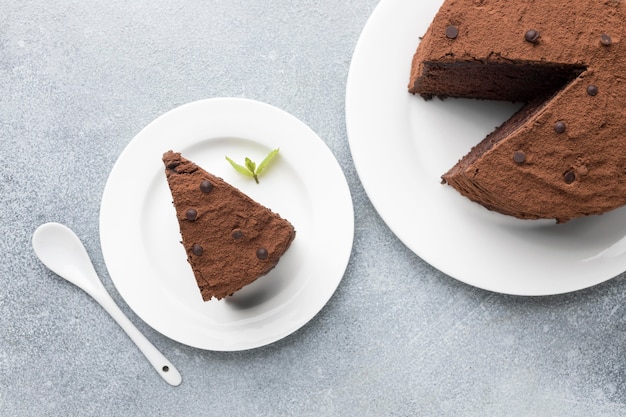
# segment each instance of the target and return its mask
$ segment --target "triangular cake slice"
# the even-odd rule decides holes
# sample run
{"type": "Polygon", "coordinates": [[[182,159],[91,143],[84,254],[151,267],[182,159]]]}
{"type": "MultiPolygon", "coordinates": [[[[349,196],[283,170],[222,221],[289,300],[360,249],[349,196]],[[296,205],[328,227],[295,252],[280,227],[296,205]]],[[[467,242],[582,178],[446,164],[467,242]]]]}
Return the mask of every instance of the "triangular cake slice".
{"type": "Polygon", "coordinates": [[[519,112],[488,136],[441,178],[462,194],[492,210],[525,219],[552,218],[560,222],[587,215],[600,214],[626,204],[626,4],[621,1],[571,0],[445,0],[414,54],[408,90],[428,99],[434,97],[458,97],[514,101],[527,103],[519,112]]]}
{"type": "Polygon", "coordinates": [[[168,151],[162,156],[167,180],[172,196],[184,247],[203,300],[208,301],[213,297],[220,299],[228,296],[266,274],[275,267],[294,239],[296,233],[292,224],[220,178],[215,176],[173,151],[168,151]]]}

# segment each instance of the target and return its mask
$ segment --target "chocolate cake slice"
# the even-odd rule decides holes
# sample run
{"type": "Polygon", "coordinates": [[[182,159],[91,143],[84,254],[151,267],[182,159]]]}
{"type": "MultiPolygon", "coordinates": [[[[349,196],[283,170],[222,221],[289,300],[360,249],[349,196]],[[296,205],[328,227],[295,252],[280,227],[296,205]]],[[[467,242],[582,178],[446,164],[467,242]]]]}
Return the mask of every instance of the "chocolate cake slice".
{"type": "Polygon", "coordinates": [[[420,43],[413,58],[408,91],[428,99],[435,97],[457,97],[524,102],[525,106],[475,147],[441,178],[467,197],[491,210],[525,219],[552,218],[562,222],[578,217],[606,212],[626,204],[626,6],[623,1],[563,0],[445,0],[420,43]]]}
{"type": "Polygon", "coordinates": [[[213,297],[220,299],[228,296],[266,274],[277,265],[281,257],[288,249],[296,234],[294,227],[286,220],[249,197],[241,191],[176,153],[170,150],[163,155],[167,180],[172,196],[183,244],[203,300],[208,301],[213,297]]]}

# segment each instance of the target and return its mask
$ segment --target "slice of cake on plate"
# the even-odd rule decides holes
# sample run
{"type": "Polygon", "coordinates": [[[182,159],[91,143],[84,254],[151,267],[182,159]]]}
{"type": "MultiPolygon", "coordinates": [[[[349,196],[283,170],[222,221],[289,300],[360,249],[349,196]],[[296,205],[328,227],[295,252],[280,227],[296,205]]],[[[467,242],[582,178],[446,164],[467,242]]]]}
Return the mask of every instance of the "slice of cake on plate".
{"type": "Polygon", "coordinates": [[[470,199],[492,210],[524,219],[552,218],[560,222],[583,216],[603,213],[626,204],[626,4],[621,1],[569,0],[445,0],[421,41],[414,56],[408,88],[410,92],[425,97],[458,97],[525,102],[525,106],[475,147],[442,177],[443,181],[470,199]]]}
{"type": "Polygon", "coordinates": [[[203,300],[208,301],[213,297],[220,299],[228,296],[266,274],[275,267],[294,239],[296,232],[291,223],[252,199],[236,188],[173,151],[168,151],[163,156],[167,181],[171,192],[184,247],[203,300]]]}

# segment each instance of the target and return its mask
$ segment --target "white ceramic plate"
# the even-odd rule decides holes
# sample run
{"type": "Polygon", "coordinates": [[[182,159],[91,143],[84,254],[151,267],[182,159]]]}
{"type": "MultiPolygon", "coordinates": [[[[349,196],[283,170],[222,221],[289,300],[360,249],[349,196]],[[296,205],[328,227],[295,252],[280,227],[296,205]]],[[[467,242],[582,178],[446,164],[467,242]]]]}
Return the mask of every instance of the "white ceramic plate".
{"type": "Polygon", "coordinates": [[[604,215],[580,219],[558,226],[552,221],[525,221],[491,212],[463,197],[450,187],[440,184],[440,176],[487,134],[513,114],[519,105],[472,100],[424,100],[406,92],[413,53],[441,4],[441,0],[382,0],[368,20],[355,49],[349,73],[346,94],[346,120],[351,151],[358,174],[368,195],[378,212],[396,235],[417,255],[446,274],[471,285],[496,292],[520,295],[549,295],[582,289],[614,277],[626,269],[626,209],[622,208],[604,215]]]}
{"type": "Polygon", "coordinates": [[[129,306],[148,324],[163,334],[184,344],[204,349],[226,351],[250,349],[271,343],[294,332],[316,315],[334,293],[345,271],[351,252],[354,228],[353,208],[349,188],[339,164],[321,139],[308,127],[290,114],[264,103],[244,99],[218,98],[195,102],[179,107],[159,117],[142,130],[123,151],[110,173],[101,203],[100,224],[101,244],[106,264],[115,286],[129,306]],[[296,238],[275,269],[227,299],[203,302],[180,240],[179,230],[161,159],[163,153],[171,148],[214,174],[219,176],[290,221],[298,231],[296,238]],[[261,177],[259,184],[235,171],[225,159],[226,155],[241,163],[246,156],[258,162],[273,148],[280,148],[279,155],[261,177]]]}

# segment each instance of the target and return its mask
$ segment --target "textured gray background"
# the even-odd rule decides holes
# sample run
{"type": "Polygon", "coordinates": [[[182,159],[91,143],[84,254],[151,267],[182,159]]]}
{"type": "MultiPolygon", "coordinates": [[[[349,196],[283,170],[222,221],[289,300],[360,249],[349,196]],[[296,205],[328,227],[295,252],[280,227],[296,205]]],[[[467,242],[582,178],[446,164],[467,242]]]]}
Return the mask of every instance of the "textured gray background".
{"type": "Polygon", "coordinates": [[[468,287],[435,270],[405,248],[383,223],[366,196],[351,161],[344,123],[344,91],[352,50],[377,0],[257,1],[253,0],[22,1],[0,1],[0,285],[0,416],[281,416],[626,416],[624,297],[626,285],[623,275],[594,288],[567,295],[537,298],[503,296],[468,287]],[[356,218],[354,250],[344,278],[330,302],[309,324],[284,340],[257,350],[234,353],[201,351],[172,341],[149,328],[126,306],[110,280],[100,252],[98,224],[99,203],[109,171],[122,150],[139,130],[159,115],[183,103],[216,96],[244,97],[268,102],[299,117],[322,137],[342,165],[352,192],[356,218]],[[45,221],[59,221],[72,227],[84,241],[104,284],[129,317],[178,367],[185,381],[175,389],[162,381],[116,324],[87,295],[45,269],[33,255],[29,241],[34,228],[45,221]]]}

